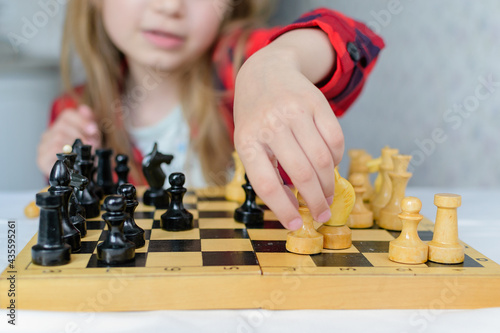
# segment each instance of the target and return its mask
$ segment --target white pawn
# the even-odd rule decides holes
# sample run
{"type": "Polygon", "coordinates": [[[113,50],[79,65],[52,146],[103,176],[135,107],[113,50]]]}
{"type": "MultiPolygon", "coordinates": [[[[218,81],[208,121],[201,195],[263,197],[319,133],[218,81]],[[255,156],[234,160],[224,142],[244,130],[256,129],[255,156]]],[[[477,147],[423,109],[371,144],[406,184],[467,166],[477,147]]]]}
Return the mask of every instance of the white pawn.
{"type": "Polygon", "coordinates": [[[401,207],[402,213],[398,214],[398,216],[401,220],[402,224],[402,231],[398,238],[390,242],[389,247],[389,259],[396,262],[407,264],[417,264],[426,263],[428,256],[428,245],[423,242],[418,235],[417,228],[419,223],[423,217],[419,213],[422,206],[421,202],[418,198],[412,197],[407,197],[402,200],[401,207]]]}
{"type": "Polygon", "coordinates": [[[290,252],[298,254],[317,254],[322,252],[323,246],[324,236],[314,228],[313,218],[300,193],[298,193],[297,197],[299,204],[299,213],[303,220],[303,224],[301,228],[295,231],[292,231],[287,234],[286,249],[290,252]]]}

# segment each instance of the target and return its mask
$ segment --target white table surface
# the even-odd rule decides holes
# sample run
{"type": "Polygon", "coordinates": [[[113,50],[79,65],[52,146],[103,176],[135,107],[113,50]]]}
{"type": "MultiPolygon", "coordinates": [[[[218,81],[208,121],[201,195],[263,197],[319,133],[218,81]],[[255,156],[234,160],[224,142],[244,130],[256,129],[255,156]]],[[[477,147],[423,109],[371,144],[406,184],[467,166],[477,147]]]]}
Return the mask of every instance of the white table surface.
{"type": "MultiPolygon", "coordinates": [[[[306,332],[319,330],[341,332],[449,332],[500,332],[500,308],[472,310],[446,310],[424,309],[402,310],[307,310],[285,311],[244,310],[164,311],[111,313],[86,313],[31,311],[17,311],[16,326],[9,325],[6,309],[0,309],[0,332],[134,332],[147,331],[153,328],[155,332],[233,332],[237,333],[264,332],[306,332]]],[[[443,192],[462,194],[462,205],[459,209],[459,235],[461,239],[488,257],[500,263],[500,219],[499,214],[500,190],[469,190],[434,188],[408,188],[405,194],[421,198],[423,205],[422,214],[434,221],[436,211],[433,201],[433,194],[443,192]]],[[[35,191],[25,192],[0,192],[0,269],[3,270],[7,264],[6,246],[7,220],[15,220],[17,225],[17,247],[19,252],[37,231],[37,220],[29,220],[24,217],[23,210],[26,204],[34,198],[35,191]]],[[[0,297],[6,297],[5,292],[1,291],[0,297]]]]}

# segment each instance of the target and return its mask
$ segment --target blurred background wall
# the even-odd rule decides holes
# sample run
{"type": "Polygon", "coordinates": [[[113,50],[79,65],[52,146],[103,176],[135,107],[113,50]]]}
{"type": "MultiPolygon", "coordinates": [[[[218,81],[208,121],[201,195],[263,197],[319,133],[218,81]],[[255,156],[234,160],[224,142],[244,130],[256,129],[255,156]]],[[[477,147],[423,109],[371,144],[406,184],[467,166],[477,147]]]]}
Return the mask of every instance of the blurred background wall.
{"type": "MultiPolygon", "coordinates": [[[[386,46],[361,96],[341,122],[346,139],[346,148],[364,148],[375,157],[386,144],[399,149],[402,153],[414,155],[411,167],[414,174],[409,186],[500,187],[500,115],[499,111],[500,101],[500,0],[469,1],[465,0],[281,0],[271,23],[282,24],[290,22],[306,10],[322,6],[332,8],[363,21],[384,38],[386,46]]],[[[58,4],[66,1],[0,0],[0,139],[0,191],[43,187],[43,179],[37,171],[35,162],[36,150],[40,134],[46,126],[49,105],[59,88],[57,66],[62,20],[62,5],[47,7],[47,3],[58,4]],[[27,37],[16,51],[7,37],[9,33],[27,37]]],[[[346,171],[348,161],[346,154],[340,170],[346,171]]]]}

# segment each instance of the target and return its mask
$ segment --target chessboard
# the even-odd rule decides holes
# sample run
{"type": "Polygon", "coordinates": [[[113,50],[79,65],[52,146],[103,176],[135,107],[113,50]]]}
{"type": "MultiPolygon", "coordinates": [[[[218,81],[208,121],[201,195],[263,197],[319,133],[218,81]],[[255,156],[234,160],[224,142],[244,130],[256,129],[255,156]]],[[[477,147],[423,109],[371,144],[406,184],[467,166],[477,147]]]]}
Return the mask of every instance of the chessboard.
{"type": "MultiPolygon", "coordinates": [[[[21,309],[68,311],[130,311],[172,309],[232,309],[253,308],[276,309],[386,309],[423,308],[444,309],[500,307],[500,265],[465,244],[465,261],[460,264],[448,265],[429,262],[416,265],[399,264],[388,260],[389,242],[400,234],[378,228],[352,229],[352,247],[342,250],[327,250],[315,255],[301,255],[288,252],[285,248],[287,230],[282,227],[272,212],[265,207],[264,224],[256,228],[247,228],[233,219],[234,210],[239,204],[225,200],[223,187],[188,191],[184,199],[185,206],[194,216],[194,230],[168,233],[160,228],[160,217],[163,212],[140,203],[135,213],[136,223],[145,230],[146,245],[136,251],[136,259],[131,263],[120,266],[106,267],[97,262],[96,247],[106,236],[106,225],[101,217],[88,219],[88,234],[82,241],[82,251],[71,255],[71,262],[67,265],[51,267],[35,266],[31,261],[31,248],[37,241],[36,234],[14,261],[18,291],[16,305],[21,309]]],[[[419,236],[424,242],[432,239],[433,222],[425,218],[419,225],[419,236]]],[[[12,269],[8,267],[1,275],[0,290],[7,290],[8,278],[12,269]]],[[[0,305],[6,308],[8,299],[3,297],[0,305]]],[[[138,197],[142,197],[143,189],[138,189],[138,197]]]]}

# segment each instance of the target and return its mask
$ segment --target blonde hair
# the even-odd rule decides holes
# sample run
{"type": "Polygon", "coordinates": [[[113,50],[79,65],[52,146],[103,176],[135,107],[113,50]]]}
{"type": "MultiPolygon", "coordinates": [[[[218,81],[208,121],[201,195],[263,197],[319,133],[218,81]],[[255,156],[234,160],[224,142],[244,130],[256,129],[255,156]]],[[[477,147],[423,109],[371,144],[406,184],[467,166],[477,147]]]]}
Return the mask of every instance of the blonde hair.
{"type": "MultiPolygon", "coordinates": [[[[77,101],[89,105],[94,112],[103,136],[103,145],[112,149],[117,153],[123,153],[132,156],[132,145],[123,125],[123,107],[121,100],[127,73],[123,70],[124,56],[109,38],[104,27],[98,3],[94,0],[73,0],[68,3],[61,54],[61,73],[64,90],[77,101]],[[82,93],[77,93],[72,84],[72,60],[75,52],[85,68],[86,82],[82,93]]],[[[224,93],[215,90],[213,79],[212,47],[206,54],[181,75],[181,103],[192,132],[191,146],[199,156],[206,181],[211,184],[220,184],[226,182],[226,171],[231,162],[231,153],[234,149],[222,119],[220,109],[224,93]]],[[[243,31],[239,39],[234,58],[234,66],[239,67],[243,61],[245,40],[251,30],[262,23],[271,11],[270,0],[219,0],[230,8],[220,28],[219,37],[239,28],[243,31]]],[[[140,161],[134,161],[130,158],[131,177],[137,182],[143,182],[140,161]]]]}

